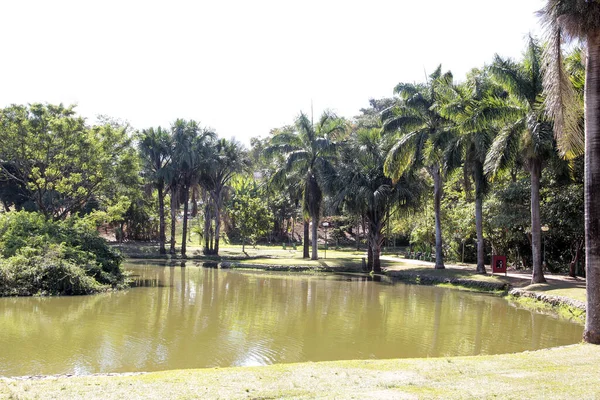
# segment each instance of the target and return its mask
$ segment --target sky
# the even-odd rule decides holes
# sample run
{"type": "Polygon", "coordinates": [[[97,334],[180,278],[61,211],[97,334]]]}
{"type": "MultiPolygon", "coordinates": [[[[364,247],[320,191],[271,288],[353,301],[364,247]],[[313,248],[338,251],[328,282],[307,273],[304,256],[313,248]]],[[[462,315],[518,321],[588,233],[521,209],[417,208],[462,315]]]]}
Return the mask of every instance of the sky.
{"type": "Polygon", "coordinates": [[[521,56],[528,33],[539,35],[541,30],[535,12],[543,6],[545,0],[506,0],[499,2],[476,0],[367,0],[256,0],[170,1],[96,0],[0,0],[0,107],[38,102],[76,104],[76,110],[92,124],[99,113],[127,121],[136,129],[170,125],[176,118],[193,119],[216,131],[220,137],[233,138],[248,144],[251,137],[265,137],[272,129],[293,123],[301,111],[310,114],[312,104],[315,117],[326,108],[348,118],[359,114],[371,98],[391,97],[398,82],[420,82],[440,64],[460,81],[470,69],[492,62],[494,54],[517,59],[521,56]]]}

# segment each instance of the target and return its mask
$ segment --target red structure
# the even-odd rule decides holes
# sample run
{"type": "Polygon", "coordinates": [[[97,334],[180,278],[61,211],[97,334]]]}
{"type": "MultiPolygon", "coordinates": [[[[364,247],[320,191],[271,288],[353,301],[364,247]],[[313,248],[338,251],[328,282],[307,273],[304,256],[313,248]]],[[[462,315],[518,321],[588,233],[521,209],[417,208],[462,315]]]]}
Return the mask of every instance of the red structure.
{"type": "Polygon", "coordinates": [[[507,271],[506,256],[498,255],[493,255],[492,258],[492,272],[495,273],[505,273],[505,275],[507,271]]]}

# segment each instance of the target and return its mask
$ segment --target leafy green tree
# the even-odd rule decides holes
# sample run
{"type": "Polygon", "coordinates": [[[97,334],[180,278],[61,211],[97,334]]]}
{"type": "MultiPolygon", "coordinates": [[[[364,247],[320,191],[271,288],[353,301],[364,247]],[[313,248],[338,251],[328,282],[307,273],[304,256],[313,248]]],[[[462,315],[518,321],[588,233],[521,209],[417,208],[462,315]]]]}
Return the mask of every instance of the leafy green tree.
{"type": "MultiPolygon", "coordinates": [[[[318,240],[317,236],[321,206],[323,196],[321,187],[319,183],[320,175],[330,173],[333,168],[331,162],[335,152],[335,138],[346,130],[344,122],[331,113],[324,112],[317,124],[313,124],[305,114],[301,113],[297,119],[295,131],[283,131],[272,137],[271,144],[266,150],[268,154],[285,154],[285,162],[280,172],[286,174],[294,172],[301,176],[303,195],[302,204],[305,217],[312,219],[312,253],[311,258],[314,260],[318,259],[318,240]]],[[[306,232],[308,225],[305,218],[305,244],[308,243],[306,232]]]]}
{"type": "Polygon", "coordinates": [[[425,84],[398,83],[393,92],[399,97],[397,103],[382,114],[383,120],[383,131],[388,132],[395,132],[399,134],[398,140],[390,150],[387,156],[385,166],[385,172],[396,181],[407,171],[421,168],[425,168],[433,180],[434,186],[434,201],[436,244],[436,256],[435,269],[445,269],[443,254],[440,206],[443,193],[444,165],[444,152],[453,132],[448,128],[450,121],[439,113],[440,87],[452,85],[452,76],[450,72],[442,73],[441,65],[429,77],[429,81],[425,84]]]}
{"type": "Polygon", "coordinates": [[[231,201],[231,209],[229,213],[238,229],[242,238],[242,251],[245,252],[245,248],[246,240],[249,239],[252,245],[256,245],[257,240],[268,233],[273,217],[264,201],[265,194],[264,187],[260,187],[253,181],[244,181],[235,188],[235,192],[231,201]]]}
{"type": "Polygon", "coordinates": [[[115,188],[122,188],[136,182],[138,170],[130,139],[125,128],[116,128],[109,124],[91,127],[86,126],[84,119],[76,115],[73,106],[32,104],[28,106],[13,105],[0,111],[0,135],[2,142],[0,149],[0,174],[18,184],[29,193],[38,210],[48,217],[61,219],[85,209],[86,205],[92,200],[102,203],[108,203],[115,198],[115,188]]]}
{"type": "Polygon", "coordinates": [[[165,246],[166,240],[165,206],[164,202],[166,194],[165,188],[168,173],[168,169],[172,161],[171,142],[171,137],[168,131],[159,127],[155,129],[151,128],[142,131],[139,137],[138,146],[143,163],[142,173],[145,179],[153,185],[157,189],[158,193],[159,231],[159,250],[160,254],[166,254],[166,250],[165,246]]]}
{"type": "Polygon", "coordinates": [[[600,345],[600,228],[600,200],[597,195],[600,191],[600,114],[600,2],[581,0],[548,0],[541,13],[548,28],[549,36],[553,39],[548,47],[547,62],[549,66],[545,79],[546,92],[548,100],[546,104],[555,122],[559,145],[562,151],[567,154],[577,148],[583,141],[578,133],[577,108],[572,103],[568,82],[564,77],[562,66],[561,42],[563,38],[570,39],[578,39],[585,43],[586,53],[585,84],[585,179],[584,188],[587,304],[586,321],[584,333],[584,341],[600,345]]]}
{"type": "Polygon", "coordinates": [[[541,255],[540,190],[540,181],[543,169],[547,160],[556,155],[554,146],[552,125],[543,112],[542,101],[543,94],[541,49],[536,40],[529,36],[527,48],[523,61],[519,63],[496,56],[494,62],[490,67],[491,73],[507,90],[513,111],[505,121],[504,125],[496,137],[486,157],[484,168],[487,173],[494,174],[503,168],[516,162],[521,162],[529,172],[531,183],[531,237],[533,266],[532,283],[541,283],[546,281],[543,274],[541,255]]]}

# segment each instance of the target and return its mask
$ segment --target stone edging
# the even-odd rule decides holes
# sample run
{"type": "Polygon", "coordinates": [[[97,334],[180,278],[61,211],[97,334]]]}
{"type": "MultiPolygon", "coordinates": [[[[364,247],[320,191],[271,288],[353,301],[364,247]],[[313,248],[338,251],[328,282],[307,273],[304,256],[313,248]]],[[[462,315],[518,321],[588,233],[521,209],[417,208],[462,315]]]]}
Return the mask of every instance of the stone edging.
{"type": "Polygon", "coordinates": [[[225,269],[256,269],[268,271],[287,272],[303,272],[307,271],[316,272],[361,272],[361,271],[354,269],[335,268],[322,266],[305,266],[299,265],[293,266],[289,266],[266,264],[243,264],[226,261],[218,263],[218,268],[225,269]]]}
{"type": "Polygon", "coordinates": [[[547,295],[542,293],[529,291],[513,288],[508,293],[509,295],[517,297],[525,297],[534,299],[549,304],[553,306],[566,306],[586,312],[586,305],[584,302],[576,300],[561,296],[547,295]]]}
{"type": "Polygon", "coordinates": [[[503,283],[489,282],[465,279],[432,276],[410,273],[399,271],[387,271],[386,275],[392,278],[409,282],[429,285],[442,283],[446,283],[490,291],[508,291],[511,286],[507,283],[503,283]]]}

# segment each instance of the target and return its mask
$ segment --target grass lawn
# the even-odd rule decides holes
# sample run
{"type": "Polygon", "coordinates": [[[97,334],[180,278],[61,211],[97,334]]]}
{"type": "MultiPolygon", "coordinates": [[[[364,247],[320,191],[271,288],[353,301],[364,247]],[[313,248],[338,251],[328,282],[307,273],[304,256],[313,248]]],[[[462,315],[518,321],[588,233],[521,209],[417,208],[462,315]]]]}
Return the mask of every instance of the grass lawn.
{"type": "Polygon", "coordinates": [[[585,281],[581,280],[570,280],[566,281],[550,281],[549,283],[528,285],[522,289],[543,293],[549,295],[565,297],[584,302],[586,301],[586,294],[585,281]]]}
{"type": "Polygon", "coordinates": [[[600,397],[599,377],[600,373],[600,346],[579,344],[572,346],[523,353],[503,355],[447,358],[323,362],[317,363],[283,364],[259,367],[163,371],[139,375],[111,376],[57,377],[27,380],[0,378],[0,398],[25,399],[52,399],[56,398],[85,399],[115,399],[119,398],[170,399],[220,398],[224,399],[319,398],[343,399],[398,398],[491,398],[514,399],[590,399],[600,397]]]}

